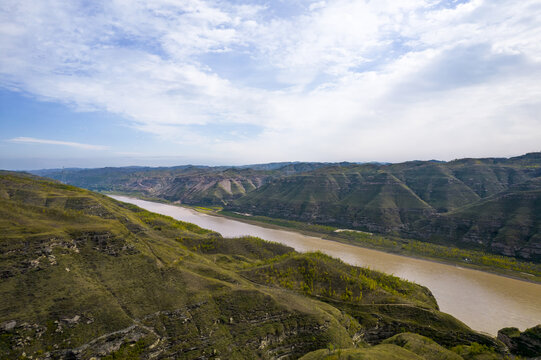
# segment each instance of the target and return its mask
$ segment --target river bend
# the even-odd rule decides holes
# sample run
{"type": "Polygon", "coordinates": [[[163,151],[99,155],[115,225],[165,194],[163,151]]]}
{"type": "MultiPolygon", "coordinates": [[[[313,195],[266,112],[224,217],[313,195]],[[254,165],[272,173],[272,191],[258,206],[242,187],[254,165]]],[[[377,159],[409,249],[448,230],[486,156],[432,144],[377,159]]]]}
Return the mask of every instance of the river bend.
{"type": "Polygon", "coordinates": [[[442,311],[451,314],[476,330],[495,335],[500,328],[512,326],[523,330],[541,323],[541,285],[513,279],[484,272],[435,262],[391,254],[305,235],[296,232],[267,228],[225,218],[201,213],[188,208],[136,199],[122,196],[111,196],[115,199],[133,204],[150,211],[162,214],[221,233],[225,237],[236,237],[246,235],[254,236],[288,245],[301,252],[318,250],[351,264],[379,270],[426,286],[432,291],[442,311]]]}

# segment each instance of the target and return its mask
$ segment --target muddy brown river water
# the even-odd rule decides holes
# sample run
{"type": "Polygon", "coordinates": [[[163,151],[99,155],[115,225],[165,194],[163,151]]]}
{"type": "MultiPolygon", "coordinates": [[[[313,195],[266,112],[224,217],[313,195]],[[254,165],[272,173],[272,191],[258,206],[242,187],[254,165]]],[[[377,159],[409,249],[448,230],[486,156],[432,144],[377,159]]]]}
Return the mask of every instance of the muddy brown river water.
{"type": "Polygon", "coordinates": [[[256,236],[264,239],[281,243],[292,247],[301,252],[318,250],[354,265],[365,266],[391,274],[427,286],[435,296],[442,311],[451,314],[476,330],[495,335],[500,328],[513,326],[522,330],[541,323],[541,285],[513,279],[488,273],[430,261],[411,258],[340,243],[294,232],[267,228],[225,218],[205,214],[183,207],[152,202],[121,196],[111,196],[118,200],[134,204],[150,211],[170,216],[176,219],[196,224],[201,227],[221,233],[225,237],[236,237],[246,235],[256,236]]]}

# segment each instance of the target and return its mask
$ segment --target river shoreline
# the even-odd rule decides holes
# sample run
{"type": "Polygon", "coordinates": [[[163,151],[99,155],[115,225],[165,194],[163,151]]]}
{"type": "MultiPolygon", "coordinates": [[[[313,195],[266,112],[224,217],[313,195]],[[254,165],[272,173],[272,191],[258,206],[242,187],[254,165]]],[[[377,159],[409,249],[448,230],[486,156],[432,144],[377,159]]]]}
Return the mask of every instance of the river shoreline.
{"type": "Polygon", "coordinates": [[[475,330],[495,335],[499,329],[510,326],[524,329],[537,325],[541,316],[541,285],[491,273],[440,262],[400,255],[321,238],[316,234],[306,235],[291,229],[257,225],[203,211],[197,211],[189,207],[138,199],[132,197],[114,196],[118,200],[137,205],[147,210],[175,218],[182,221],[193,223],[201,227],[221,233],[225,237],[254,236],[291,246],[299,252],[320,251],[354,266],[366,267],[393,275],[428,287],[436,298],[441,310],[454,316],[475,330]]]}
{"type": "Polygon", "coordinates": [[[536,281],[532,279],[527,278],[536,276],[532,274],[524,273],[522,276],[513,271],[507,273],[494,268],[480,266],[478,265],[432,257],[407,254],[391,251],[387,251],[383,248],[377,247],[372,247],[367,244],[364,246],[360,244],[352,242],[348,242],[340,238],[329,236],[328,234],[282,226],[268,223],[261,221],[248,219],[232,216],[218,212],[210,211],[204,211],[195,207],[170,203],[172,205],[184,207],[203,213],[214,216],[227,218],[233,220],[240,221],[245,223],[277,230],[290,231],[309,236],[317,237],[326,240],[359,247],[408,258],[419,260],[423,260],[445,265],[450,265],[459,268],[466,268],[512,279],[526,282],[541,285],[541,281],[536,281]]]}
{"type": "Polygon", "coordinates": [[[397,251],[381,246],[374,246],[369,243],[361,243],[352,241],[326,233],[273,224],[263,221],[251,218],[251,216],[238,213],[233,216],[223,212],[200,206],[181,204],[163,199],[159,198],[146,197],[139,194],[134,194],[118,192],[102,192],[107,195],[115,195],[128,197],[141,200],[156,202],[193,210],[208,215],[220,217],[270,229],[289,231],[304,235],[349,245],[413,259],[429,261],[445,265],[450,265],[459,268],[465,268],[483,272],[525,282],[541,285],[541,277],[536,275],[519,271],[487,266],[438,257],[431,257],[426,255],[409,253],[397,251]]]}

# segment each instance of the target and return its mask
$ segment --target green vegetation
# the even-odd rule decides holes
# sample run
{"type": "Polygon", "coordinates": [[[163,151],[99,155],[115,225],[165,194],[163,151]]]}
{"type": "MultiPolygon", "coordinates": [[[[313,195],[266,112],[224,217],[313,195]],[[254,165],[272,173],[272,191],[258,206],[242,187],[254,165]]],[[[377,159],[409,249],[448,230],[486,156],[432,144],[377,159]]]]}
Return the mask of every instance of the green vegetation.
{"type": "Polygon", "coordinates": [[[392,360],[396,359],[435,360],[486,360],[509,359],[509,357],[503,356],[495,352],[492,348],[475,343],[467,346],[461,345],[449,350],[439,345],[431,339],[415,334],[409,333],[401,333],[386,340],[380,345],[368,348],[348,349],[336,349],[332,346],[309,353],[302,357],[301,360],[324,360],[357,359],[392,360]]]}
{"type": "Polygon", "coordinates": [[[475,342],[470,345],[460,345],[452,348],[452,350],[466,360],[494,360],[501,359],[501,355],[497,353],[492,349],[485,345],[481,345],[475,342]]]}
{"type": "Polygon", "coordinates": [[[394,344],[410,351],[428,360],[460,360],[461,357],[449,350],[439,345],[431,339],[416,334],[408,333],[402,333],[385,340],[383,344],[394,344]]]}
{"type": "Polygon", "coordinates": [[[507,328],[501,329],[498,333],[498,339],[506,345],[513,354],[521,356],[530,357],[540,356],[541,352],[541,324],[536,326],[525,330],[526,331],[521,332],[516,328],[507,328]]]}
{"type": "Polygon", "coordinates": [[[353,303],[370,304],[406,304],[437,309],[437,304],[431,293],[427,289],[393,276],[363,268],[359,268],[348,265],[337,259],[332,258],[322,253],[317,252],[304,254],[291,253],[286,257],[273,258],[270,264],[243,271],[244,276],[255,282],[288,288],[322,299],[332,301],[340,300],[353,303]]]}
{"type": "Polygon", "coordinates": [[[379,345],[370,348],[356,349],[337,349],[333,350],[321,349],[307,354],[300,359],[302,360],[340,360],[344,359],[359,360],[422,360],[422,358],[413,353],[398,346],[389,344],[385,344],[379,345]]]}
{"type": "Polygon", "coordinates": [[[108,355],[102,358],[102,360],[115,360],[119,359],[126,360],[135,360],[140,359],[141,355],[145,352],[146,348],[147,348],[153,344],[146,338],[139,340],[134,343],[128,344],[130,343],[125,343],[120,346],[119,350],[115,351],[108,355]]]}
{"type": "Polygon", "coordinates": [[[225,210],[220,210],[215,213],[222,215],[243,220],[258,222],[297,230],[307,232],[323,234],[332,234],[337,228],[332,226],[315,224],[283,219],[277,218],[273,218],[265,216],[257,215],[246,215],[238,213],[225,210]]]}
{"type": "Polygon", "coordinates": [[[319,349],[346,354],[362,350],[374,358],[412,352],[393,344],[376,345],[392,336],[408,331],[429,337],[445,348],[480,344],[501,357],[501,347],[497,340],[472,330],[456,319],[439,311],[429,289],[381,273],[348,265],[320,253],[300,254],[285,246],[254,238],[223,239],[219,234],[129,205],[89,191],[21,174],[2,172],[0,176],[0,337],[0,358],[12,359],[26,356],[34,359],[57,358],[85,358],[127,359],[156,357],[185,359],[218,357],[225,359],[267,359],[285,357],[294,359],[319,349]]]}
{"type": "Polygon", "coordinates": [[[291,229],[312,235],[320,236],[326,239],[359,246],[408,256],[419,257],[448,262],[462,266],[498,273],[535,282],[541,282],[541,264],[519,260],[513,257],[496,255],[477,250],[459,248],[392,236],[387,236],[352,230],[340,229],[330,226],[306,223],[290,220],[270,218],[263,216],[248,216],[228,211],[218,211],[217,214],[260,225],[265,224],[291,229]]]}
{"type": "Polygon", "coordinates": [[[182,166],[167,168],[133,167],[116,168],[45,170],[34,172],[38,175],[45,176],[95,191],[129,195],[154,201],[158,199],[179,202],[186,204],[211,206],[216,205],[223,205],[232,200],[242,196],[274,178],[286,174],[312,170],[324,165],[315,163],[311,164],[305,163],[298,164],[290,163],[285,163],[272,166],[260,166],[232,168],[228,167],[182,166]]]}
{"type": "MultiPolygon", "coordinates": [[[[413,161],[397,164],[313,163],[285,163],[248,166],[236,168],[222,167],[183,166],[170,168],[124,168],[78,169],[39,171],[40,174],[93,190],[116,192],[149,199],[158,199],[210,209],[214,206],[224,207],[228,211],[296,221],[365,231],[476,251],[510,257],[536,263],[541,263],[541,153],[532,153],[512,158],[463,159],[447,162],[425,161],[413,161]]],[[[515,264],[501,263],[503,258],[483,260],[475,256],[476,265],[503,268],[513,267],[520,271],[515,264]]],[[[416,245],[416,252],[436,254],[432,249],[416,245]]],[[[315,231],[325,232],[323,228],[315,231]]]]}
{"type": "Polygon", "coordinates": [[[361,165],[333,166],[317,169],[311,172],[291,175],[274,180],[226,205],[226,210],[258,215],[353,229],[420,240],[437,244],[519,258],[538,263],[541,259],[539,244],[541,240],[541,152],[510,159],[495,159],[459,160],[447,163],[419,161],[387,165],[361,165]]]}

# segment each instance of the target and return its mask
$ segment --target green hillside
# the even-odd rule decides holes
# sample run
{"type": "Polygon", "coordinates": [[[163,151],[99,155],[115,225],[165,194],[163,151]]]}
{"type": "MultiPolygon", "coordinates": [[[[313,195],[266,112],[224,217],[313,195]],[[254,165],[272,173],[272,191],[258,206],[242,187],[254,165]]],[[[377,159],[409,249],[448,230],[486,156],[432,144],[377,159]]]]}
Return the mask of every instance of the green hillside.
{"type": "Polygon", "coordinates": [[[194,205],[220,205],[231,211],[331,226],[361,230],[428,241],[509,256],[537,262],[541,260],[538,201],[540,192],[529,190],[525,192],[519,187],[525,184],[537,184],[541,176],[541,153],[532,153],[510,158],[461,159],[448,162],[426,161],[412,161],[398,164],[308,163],[279,163],[236,167],[215,167],[185,166],[170,168],[118,168],[54,170],[37,173],[93,190],[118,192],[194,205]]]}
{"type": "Polygon", "coordinates": [[[402,333],[385,340],[382,344],[368,348],[346,349],[336,349],[332,347],[325,349],[321,349],[307,354],[300,359],[305,360],[337,360],[341,359],[362,360],[441,360],[459,360],[463,359],[480,360],[493,360],[500,359],[501,355],[497,353],[485,346],[477,344],[473,344],[469,346],[456,346],[449,350],[439,345],[430,339],[417,334],[407,333],[402,333]]]}
{"type": "Polygon", "coordinates": [[[387,165],[366,165],[327,167],[310,172],[276,179],[229,204],[227,209],[245,213],[394,235],[491,252],[537,262],[541,261],[540,218],[539,204],[541,200],[539,189],[541,176],[541,153],[534,153],[511,159],[466,159],[449,162],[419,161],[387,165]]]}
{"type": "Polygon", "coordinates": [[[0,177],[0,299],[0,358],[66,359],[205,358],[239,359],[262,358],[298,358],[310,352],[331,346],[337,349],[368,348],[404,331],[419,333],[447,348],[480,344],[499,352],[501,343],[492,338],[475,332],[454,318],[439,311],[429,289],[381,273],[351,266],[319,253],[298,254],[288,247],[254,238],[223,239],[219,234],[140,209],[85,190],[17,173],[1,172],[0,177]]]}
{"type": "Polygon", "coordinates": [[[412,163],[408,163],[401,165],[392,166],[389,170],[416,194],[438,212],[445,212],[476,201],[481,197],[471,188],[455,176],[454,172],[445,164],[437,163],[427,163],[423,162],[418,164],[412,163]]]}
{"type": "Polygon", "coordinates": [[[468,247],[479,247],[488,249],[493,252],[515,257],[519,257],[537,262],[541,261],[541,176],[511,187],[506,190],[469,205],[448,213],[423,220],[415,224],[414,236],[436,242],[449,242],[468,247]]]}
{"type": "Polygon", "coordinates": [[[171,168],[141,168],[135,167],[121,168],[75,169],[40,171],[34,173],[68,183],[77,186],[96,191],[108,191],[129,193],[141,196],[160,198],[183,203],[208,205],[223,204],[231,200],[257,188],[267,181],[274,172],[270,170],[234,169],[222,167],[182,166],[171,168]]]}
{"type": "Polygon", "coordinates": [[[315,223],[362,227],[370,231],[383,232],[397,232],[407,223],[423,218],[434,212],[431,207],[409,188],[393,175],[375,166],[349,166],[347,167],[332,167],[278,179],[245,196],[230,204],[229,208],[262,215],[315,223]]]}

